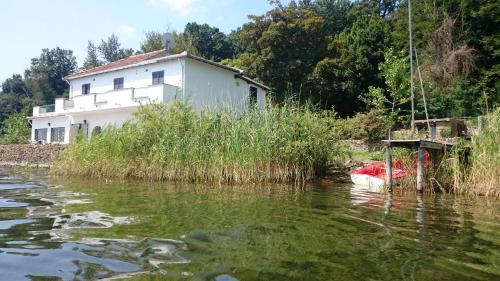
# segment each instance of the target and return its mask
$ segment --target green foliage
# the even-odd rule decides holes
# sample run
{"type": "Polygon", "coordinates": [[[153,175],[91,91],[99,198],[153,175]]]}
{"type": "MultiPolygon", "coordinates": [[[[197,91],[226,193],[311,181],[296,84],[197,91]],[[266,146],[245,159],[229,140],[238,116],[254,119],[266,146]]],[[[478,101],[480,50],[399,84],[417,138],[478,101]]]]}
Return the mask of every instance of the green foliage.
{"type": "Polygon", "coordinates": [[[88,41],[87,52],[87,56],[83,64],[83,69],[88,69],[96,67],[102,65],[102,62],[99,60],[98,55],[98,50],[97,48],[92,41],[88,41]]]}
{"type": "Polygon", "coordinates": [[[162,34],[158,32],[154,31],[150,31],[146,32],[144,41],[141,42],[140,48],[141,52],[146,53],[150,52],[164,49],[165,47],[163,44],[162,34]]]}
{"type": "Polygon", "coordinates": [[[68,85],[62,78],[76,71],[77,69],[77,63],[72,51],[70,50],[65,50],[57,47],[53,49],[43,49],[40,57],[32,59],[30,68],[25,71],[25,76],[26,84],[32,94],[35,101],[39,103],[53,103],[55,97],[62,97],[68,90],[68,85]]]}
{"type": "Polygon", "coordinates": [[[55,166],[54,171],[61,174],[98,177],[130,177],[157,180],[204,181],[239,183],[243,182],[294,181],[302,181],[320,176],[330,165],[341,165],[346,154],[336,141],[339,137],[333,129],[334,119],[331,112],[318,113],[297,105],[287,104],[278,107],[270,106],[265,111],[251,110],[239,117],[230,112],[205,112],[198,114],[185,104],[176,103],[170,106],[155,104],[141,107],[135,116],[136,120],[127,124],[120,128],[107,128],[89,140],[79,139],[66,149],[62,158],[55,166]]]}
{"type": "Polygon", "coordinates": [[[195,21],[186,25],[183,33],[179,34],[175,34],[174,38],[173,51],[179,53],[185,51],[217,62],[234,56],[234,51],[227,36],[216,27],[212,27],[207,24],[197,24],[195,21]]]}
{"type": "Polygon", "coordinates": [[[404,107],[401,106],[410,103],[409,87],[409,63],[407,57],[397,53],[391,48],[385,55],[385,61],[380,64],[379,68],[385,80],[385,88],[369,86],[367,94],[366,92],[361,98],[369,107],[374,108],[390,118],[395,122],[400,122],[407,121],[409,113],[408,111],[403,111],[404,107]]]}
{"type": "Polygon", "coordinates": [[[0,124],[11,114],[20,111],[23,107],[23,101],[21,97],[15,94],[11,93],[0,93],[0,124]]]}
{"type": "Polygon", "coordinates": [[[313,71],[314,67],[323,55],[326,46],[323,33],[324,20],[305,2],[298,4],[292,1],[288,6],[278,6],[261,16],[250,16],[250,22],[243,26],[241,33],[241,39],[247,50],[240,58],[249,74],[265,82],[275,90],[278,97],[282,99],[291,95],[300,95],[307,82],[307,75],[313,71]]]}
{"type": "Polygon", "coordinates": [[[20,74],[13,74],[11,78],[7,78],[1,85],[2,91],[4,93],[10,93],[18,95],[22,95],[28,97],[29,95],[29,91],[26,86],[26,84],[23,78],[20,74]]]}
{"type": "Polygon", "coordinates": [[[342,136],[342,139],[364,140],[370,142],[375,142],[386,138],[389,130],[393,124],[392,122],[377,110],[372,110],[366,113],[357,113],[354,117],[336,120],[334,128],[337,135],[342,136]]]}
{"type": "Polygon", "coordinates": [[[30,137],[31,132],[31,128],[26,118],[26,111],[20,112],[12,113],[8,118],[4,120],[0,131],[0,144],[16,144],[27,143],[30,137]]]}
{"type": "Polygon", "coordinates": [[[464,187],[468,193],[487,195],[495,197],[500,197],[500,113],[500,109],[498,109],[486,117],[486,126],[478,135],[473,138],[471,145],[470,173],[467,177],[466,185],[464,187]]]}
{"type": "Polygon", "coordinates": [[[121,48],[121,44],[118,38],[115,34],[113,34],[105,40],[101,40],[101,44],[97,48],[102,56],[108,63],[124,58],[133,54],[135,52],[131,49],[125,49],[121,48]]]}

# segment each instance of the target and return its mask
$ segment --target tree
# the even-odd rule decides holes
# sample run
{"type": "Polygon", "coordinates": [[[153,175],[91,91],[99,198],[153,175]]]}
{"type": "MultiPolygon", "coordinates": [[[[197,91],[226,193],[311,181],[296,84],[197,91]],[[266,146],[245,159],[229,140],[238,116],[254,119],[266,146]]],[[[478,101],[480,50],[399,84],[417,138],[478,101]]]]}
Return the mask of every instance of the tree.
{"type": "Polygon", "coordinates": [[[98,50],[97,48],[92,41],[88,41],[87,52],[87,56],[83,64],[83,69],[87,70],[88,69],[96,67],[102,65],[102,62],[99,60],[98,55],[98,50]]]}
{"type": "Polygon", "coordinates": [[[14,93],[0,93],[0,124],[10,115],[16,112],[19,112],[23,107],[23,99],[18,95],[14,93]]]}
{"type": "Polygon", "coordinates": [[[336,35],[348,28],[352,25],[352,17],[347,13],[352,9],[353,5],[352,1],[346,0],[317,0],[315,3],[315,8],[316,12],[324,18],[325,24],[325,28],[326,34],[331,35],[336,35]]]}
{"type": "Polygon", "coordinates": [[[144,41],[141,42],[140,48],[142,53],[146,53],[158,50],[161,50],[165,48],[163,41],[162,34],[158,32],[154,31],[150,31],[146,32],[144,41]]]}
{"type": "Polygon", "coordinates": [[[68,85],[62,78],[76,71],[77,69],[77,63],[72,51],[70,50],[65,50],[57,47],[53,49],[43,49],[39,58],[32,58],[30,68],[25,71],[26,84],[37,103],[53,103],[55,97],[62,96],[68,91],[68,85]]]}
{"type": "Polygon", "coordinates": [[[247,69],[250,75],[256,77],[270,86],[275,90],[278,98],[283,98],[290,95],[301,95],[307,80],[307,76],[311,73],[317,63],[324,55],[326,45],[323,30],[324,21],[311,7],[308,3],[302,2],[298,4],[294,1],[284,7],[279,1],[273,9],[262,16],[250,16],[250,22],[244,25],[241,32],[241,39],[247,51],[239,57],[247,69]]]}
{"type": "Polygon", "coordinates": [[[125,49],[121,48],[121,44],[118,38],[115,34],[113,34],[105,40],[101,40],[101,44],[97,47],[101,55],[106,61],[108,63],[130,56],[134,53],[134,50],[129,48],[125,49]]]}
{"type": "Polygon", "coordinates": [[[209,26],[208,24],[199,24],[195,22],[187,24],[182,34],[175,34],[174,38],[173,51],[180,53],[180,52],[187,51],[193,54],[198,55],[210,60],[219,61],[229,58],[233,58],[234,51],[226,35],[217,28],[209,26]]]}
{"type": "Polygon", "coordinates": [[[26,86],[26,84],[23,78],[20,74],[13,74],[11,78],[6,79],[1,85],[3,94],[4,93],[11,93],[28,97],[30,94],[26,86]]]}
{"type": "Polygon", "coordinates": [[[361,98],[369,107],[377,110],[383,114],[391,117],[392,121],[399,122],[404,122],[408,121],[409,112],[401,106],[407,105],[410,100],[409,90],[410,86],[409,77],[409,63],[408,58],[405,54],[398,53],[393,49],[391,49],[385,53],[385,58],[384,62],[380,64],[379,68],[384,78],[385,83],[385,87],[377,87],[369,86],[368,91],[361,98]]]}

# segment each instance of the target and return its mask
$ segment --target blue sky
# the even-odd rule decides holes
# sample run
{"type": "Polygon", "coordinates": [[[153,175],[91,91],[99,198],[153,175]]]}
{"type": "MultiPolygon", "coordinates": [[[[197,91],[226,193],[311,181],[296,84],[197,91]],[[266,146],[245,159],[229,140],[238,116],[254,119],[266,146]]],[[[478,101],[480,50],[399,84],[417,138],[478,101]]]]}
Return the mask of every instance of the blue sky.
{"type": "Polygon", "coordinates": [[[195,21],[199,23],[206,23],[218,27],[226,33],[248,21],[247,15],[261,15],[271,8],[267,0],[22,0],[2,0],[0,4],[1,9],[0,22],[0,82],[9,77],[14,73],[22,74],[29,65],[31,57],[38,57],[42,48],[52,48],[57,46],[67,49],[73,49],[80,67],[85,57],[87,41],[91,40],[96,43],[114,33],[119,37],[123,47],[138,48],[145,31],[151,30],[162,31],[171,30],[182,31],[187,22],[195,21]]]}

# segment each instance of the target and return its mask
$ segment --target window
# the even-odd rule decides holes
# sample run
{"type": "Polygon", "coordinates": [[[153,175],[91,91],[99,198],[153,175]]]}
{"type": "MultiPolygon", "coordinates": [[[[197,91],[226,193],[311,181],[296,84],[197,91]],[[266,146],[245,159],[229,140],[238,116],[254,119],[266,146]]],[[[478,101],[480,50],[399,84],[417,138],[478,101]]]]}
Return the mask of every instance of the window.
{"type": "Polygon", "coordinates": [[[90,94],[90,83],[86,83],[88,84],[82,84],[82,94],[85,95],[90,94]]]}
{"type": "Polygon", "coordinates": [[[51,128],[51,142],[64,142],[65,128],[63,127],[54,127],[56,128],[51,128]]]}
{"type": "Polygon", "coordinates": [[[155,85],[163,84],[164,82],[164,71],[158,71],[156,72],[152,72],[152,84],[155,85]]]}
{"type": "Polygon", "coordinates": [[[249,92],[249,103],[251,106],[255,106],[257,103],[257,95],[258,91],[256,87],[251,86],[249,92]]]}
{"type": "Polygon", "coordinates": [[[124,87],[124,79],[123,77],[121,78],[115,78],[114,81],[114,90],[123,89],[124,87]]]}
{"type": "Polygon", "coordinates": [[[45,128],[43,129],[35,129],[35,135],[34,137],[35,141],[40,142],[46,142],[47,138],[47,129],[45,128]]]}

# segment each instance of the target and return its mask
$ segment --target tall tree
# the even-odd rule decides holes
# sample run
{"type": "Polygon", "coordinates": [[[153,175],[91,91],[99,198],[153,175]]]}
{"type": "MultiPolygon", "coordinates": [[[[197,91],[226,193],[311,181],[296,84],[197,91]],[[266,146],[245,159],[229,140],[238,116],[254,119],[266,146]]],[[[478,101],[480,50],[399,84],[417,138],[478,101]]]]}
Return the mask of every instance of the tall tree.
{"type": "Polygon", "coordinates": [[[145,39],[141,42],[140,47],[140,49],[142,53],[146,53],[158,50],[161,50],[165,48],[163,41],[162,34],[158,32],[154,31],[147,31],[145,35],[145,39]]]}
{"type": "Polygon", "coordinates": [[[87,50],[87,56],[83,64],[83,69],[88,69],[96,67],[102,65],[102,62],[99,60],[98,55],[98,50],[97,48],[92,41],[88,41],[87,50]]]}
{"type": "Polygon", "coordinates": [[[208,24],[199,24],[195,22],[187,24],[183,33],[175,35],[173,50],[175,52],[187,51],[211,60],[218,61],[233,57],[234,51],[226,35],[217,28],[209,26],[208,24]]]}
{"type": "Polygon", "coordinates": [[[63,49],[57,47],[53,49],[43,49],[39,58],[32,58],[30,68],[25,71],[26,84],[32,93],[34,98],[37,102],[52,103],[55,97],[64,95],[68,89],[68,85],[62,78],[76,71],[77,69],[77,63],[72,51],[63,49]]]}
{"type": "Polygon", "coordinates": [[[20,74],[13,74],[11,78],[6,79],[1,85],[3,93],[11,93],[16,94],[21,96],[29,97],[29,92],[26,86],[26,84],[23,78],[20,74]]]}
{"type": "Polygon", "coordinates": [[[98,47],[99,52],[106,61],[108,63],[118,60],[131,55],[134,53],[134,50],[129,48],[125,49],[121,48],[121,44],[118,38],[115,34],[113,34],[105,40],[101,40],[101,44],[98,47]]]}
{"type": "Polygon", "coordinates": [[[314,11],[308,3],[297,3],[293,0],[289,5],[285,6],[278,1],[273,9],[262,16],[250,16],[250,22],[245,24],[241,32],[241,38],[247,50],[240,58],[250,73],[272,87],[280,98],[290,95],[300,95],[306,82],[307,75],[311,72],[318,61],[324,56],[325,42],[323,31],[324,20],[314,11]]]}

